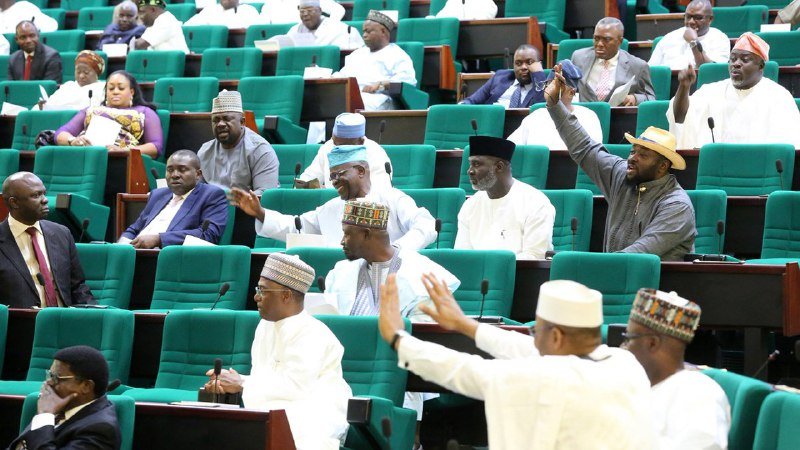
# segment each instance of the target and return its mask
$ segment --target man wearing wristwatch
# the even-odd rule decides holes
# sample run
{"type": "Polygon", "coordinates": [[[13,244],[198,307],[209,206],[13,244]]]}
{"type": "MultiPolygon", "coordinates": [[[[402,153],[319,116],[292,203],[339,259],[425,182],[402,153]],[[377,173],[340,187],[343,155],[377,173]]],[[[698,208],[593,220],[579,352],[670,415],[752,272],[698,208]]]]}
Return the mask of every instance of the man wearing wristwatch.
{"type": "Polygon", "coordinates": [[[711,3],[707,0],[693,0],[686,8],[684,19],[685,26],[666,34],[658,43],[653,50],[652,56],[648,62],[649,66],[668,66],[674,70],[683,69],[690,65],[696,68],[705,63],[720,63],[727,62],[730,54],[730,42],[726,34],[719,30],[710,26],[714,18],[711,3]]]}

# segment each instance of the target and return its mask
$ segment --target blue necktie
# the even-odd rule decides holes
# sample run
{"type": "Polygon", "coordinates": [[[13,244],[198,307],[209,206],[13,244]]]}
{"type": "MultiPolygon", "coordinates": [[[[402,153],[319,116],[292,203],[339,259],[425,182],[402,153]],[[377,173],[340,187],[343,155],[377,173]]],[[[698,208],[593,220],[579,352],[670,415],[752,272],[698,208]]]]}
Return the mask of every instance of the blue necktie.
{"type": "Polygon", "coordinates": [[[521,92],[522,86],[520,83],[512,94],[510,101],[509,108],[516,108],[520,107],[521,99],[521,92]]]}

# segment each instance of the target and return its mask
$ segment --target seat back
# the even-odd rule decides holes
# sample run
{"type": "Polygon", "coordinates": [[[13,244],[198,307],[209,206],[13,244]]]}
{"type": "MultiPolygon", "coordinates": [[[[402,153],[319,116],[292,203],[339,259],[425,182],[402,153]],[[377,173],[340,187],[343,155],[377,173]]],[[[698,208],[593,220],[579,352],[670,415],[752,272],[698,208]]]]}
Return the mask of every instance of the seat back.
{"type": "Polygon", "coordinates": [[[34,172],[42,181],[50,196],[62,193],[80,194],[95,203],[102,204],[105,191],[106,176],[108,161],[108,151],[102,147],[67,147],[47,146],[39,149],[36,153],[34,164],[34,172]]]}
{"type": "Polygon", "coordinates": [[[765,40],[770,47],[769,54],[769,59],[775,62],[780,66],[792,66],[800,64],[800,54],[798,54],[797,49],[800,48],[800,32],[794,31],[786,32],[773,32],[755,33],[765,40]]]}
{"type": "Polygon", "coordinates": [[[415,72],[415,76],[417,81],[416,86],[418,89],[420,86],[423,78],[424,60],[424,44],[420,42],[408,41],[395,43],[410,57],[415,72]]]}
{"type": "Polygon", "coordinates": [[[108,2],[105,0],[61,0],[60,7],[65,10],[70,11],[79,11],[83,8],[88,7],[98,7],[105,6],[108,2]]]}
{"type": "MultiPolygon", "coordinates": [[[[73,81],[75,80],[75,59],[77,58],[78,52],[73,52],[60,52],[62,60],[62,82],[73,81]]],[[[108,58],[107,54],[101,51],[95,51],[105,62],[102,73],[98,77],[101,81],[107,77],[108,58]]]]}
{"type": "Polygon", "coordinates": [[[796,432],[797,425],[800,421],[800,397],[796,393],[784,392],[775,392],[768,395],[762,404],[759,414],[753,444],[753,448],[757,450],[790,450],[800,448],[800,433],[796,432]]]}
{"type": "Polygon", "coordinates": [[[211,77],[193,77],[189,78],[179,77],[165,77],[156,81],[153,96],[153,102],[161,109],[165,109],[171,112],[210,112],[213,99],[219,94],[219,82],[217,78],[211,77]]]}
{"type": "Polygon", "coordinates": [[[353,20],[365,20],[370,10],[390,10],[397,11],[398,15],[398,20],[408,18],[409,16],[410,4],[410,0],[355,0],[353,8],[352,17],[353,20]]]}
{"type": "MultiPolygon", "coordinates": [[[[556,61],[560,61],[566,59],[571,59],[574,52],[581,49],[593,47],[593,39],[564,39],[559,42],[557,52],[556,61]]],[[[624,39],[619,49],[627,51],[629,46],[629,40],[624,39]]]]}
{"type": "Polygon", "coordinates": [[[696,253],[705,254],[716,254],[722,252],[722,246],[719,244],[724,243],[725,232],[720,236],[717,232],[717,225],[720,220],[725,225],[727,202],[727,194],[721,190],[710,190],[688,190],[686,191],[692,203],[695,213],[695,224],[697,232],[694,245],[696,253]]]}
{"type": "MultiPolygon", "coordinates": [[[[534,145],[517,145],[511,160],[511,167],[514,178],[538,189],[543,189],[546,184],[549,162],[550,151],[546,146],[534,145]]],[[[468,145],[463,151],[459,176],[459,187],[464,190],[467,195],[473,195],[475,192],[470,182],[468,176],[470,149],[468,145]]]]}
{"type": "Polygon", "coordinates": [[[434,15],[441,11],[445,5],[447,0],[430,0],[429,14],[434,15]]]}
{"type": "Polygon", "coordinates": [[[230,288],[217,304],[217,308],[224,309],[243,310],[250,290],[249,285],[250,249],[244,246],[230,245],[209,247],[177,246],[168,246],[159,252],[153,296],[150,309],[186,309],[210,307],[217,297],[222,283],[229,282],[230,288]]]}
{"type": "Polygon", "coordinates": [[[469,137],[476,134],[471,125],[474,119],[477,123],[477,134],[496,137],[502,137],[505,115],[505,109],[500,105],[450,105],[440,104],[429,107],[426,124],[424,144],[431,145],[438,149],[447,149],[464,148],[468,145],[469,137]]]}
{"type": "Polygon", "coordinates": [[[588,252],[590,243],[593,207],[593,196],[591,191],[580,189],[564,189],[560,190],[542,190],[556,210],[552,237],[553,249],[557,251],[571,250],[588,252]],[[577,228],[573,236],[572,223],[572,218],[577,219],[577,228]]]}
{"type": "MultiPolygon", "coordinates": [[[[575,188],[578,189],[586,189],[591,191],[595,195],[602,195],[602,193],[598,187],[580,167],[578,167],[575,188]]],[[[603,146],[610,153],[626,159],[629,155],[631,150],[631,144],[608,144],[603,146]]]]}
{"type": "Polygon", "coordinates": [[[10,55],[0,55],[0,81],[4,81],[7,80],[8,74],[8,67],[9,63],[10,55]]]}
{"type": "Polygon", "coordinates": [[[565,279],[575,281],[603,293],[603,312],[605,324],[626,323],[637,291],[641,288],[658,288],[660,280],[660,260],[658,256],[650,254],[616,253],[561,252],[555,255],[551,265],[550,280],[565,279]]]}
{"type": "Polygon", "coordinates": [[[505,4],[505,17],[528,17],[533,16],[537,17],[538,21],[547,23],[548,25],[552,24],[557,29],[563,29],[566,6],[566,0],[507,0],[505,4]]]}
{"type": "MultiPolygon", "coordinates": [[[[338,195],[335,189],[313,189],[309,190],[303,189],[299,190],[287,189],[272,189],[263,192],[261,199],[261,205],[266,208],[277,211],[283,214],[295,215],[299,215],[315,209],[319,206],[338,195]]],[[[255,241],[254,248],[285,248],[285,243],[274,239],[257,236],[255,241]]]]}
{"type": "MultiPolygon", "coordinates": [[[[705,63],[699,67],[697,78],[697,87],[698,89],[705,84],[730,79],[728,63],[705,63]]],[[[772,80],[773,81],[778,82],[779,66],[777,62],[773,61],[766,61],[763,72],[763,76],[772,80]]]]}
{"type": "Polygon", "coordinates": [[[227,47],[228,36],[229,32],[228,27],[221,25],[201,25],[197,26],[182,26],[183,34],[188,47],[192,53],[203,53],[205,49],[214,48],[223,48],[227,47]]]}
{"type": "Polygon", "coordinates": [[[315,277],[311,287],[309,288],[309,292],[321,292],[316,279],[320,277],[326,278],[337,262],[344,260],[345,256],[343,250],[339,248],[309,247],[295,247],[286,250],[286,255],[296,255],[304,262],[314,268],[315,272],[315,277]]]}
{"type": "Polygon", "coordinates": [[[596,114],[601,125],[603,136],[603,143],[607,143],[609,139],[611,116],[611,106],[606,102],[575,102],[575,105],[583,106],[591,110],[596,114]]]}
{"type": "Polygon", "coordinates": [[[238,89],[242,95],[244,110],[253,110],[256,117],[262,117],[266,115],[282,116],[295,124],[299,124],[304,88],[304,82],[301,76],[274,76],[270,77],[248,77],[241,79],[238,89]]]}
{"type": "Polygon", "coordinates": [[[409,18],[400,20],[397,29],[397,42],[416,41],[428,46],[449,45],[453,56],[457,54],[458,39],[459,27],[460,23],[458,18],[409,18]]]}
{"type": "Polygon", "coordinates": [[[242,47],[253,47],[256,40],[266,40],[274,36],[286,34],[294,24],[290,23],[285,24],[262,24],[252,25],[248,27],[245,33],[244,46],[242,47]]]}
{"type": "Polygon", "coordinates": [[[85,32],[82,30],[60,30],[56,31],[41,33],[40,38],[43,44],[50,46],[59,52],[79,52],[85,48],[85,32]]]}
{"type": "Polygon", "coordinates": [[[458,228],[458,214],[466,198],[465,192],[459,188],[436,188],[434,189],[403,189],[403,191],[413,199],[418,206],[426,208],[434,218],[441,220],[441,227],[438,238],[438,242],[431,243],[427,248],[433,249],[437,248],[446,249],[453,249],[458,228]]]}
{"type": "Polygon", "coordinates": [[[117,309],[46,308],[37,313],[35,325],[32,351],[26,381],[44,381],[46,377],[45,371],[51,367],[54,354],[60,349],[77,345],[87,345],[100,351],[109,363],[109,380],[119,379],[124,385],[128,379],[132,351],[134,327],[134,312],[117,309]]]}
{"type": "Polygon", "coordinates": [[[727,371],[716,369],[709,369],[702,371],[719,384],[725,393],[731,408],[731,426],[728,436],[728,449],[733,450],[752,449],[756,432],[756,424],[760,422],[759,415],[765,398],[770,395],[771,389],[770,385],[759,380],[727,371]]]}
{"type": "Polygon", "coordinates": [[[52,80],[37,80],[23,81],[16,80],[12,81],[6,81],[0,82],[0,92],[3,97],[3,101],[24,107],[29,109],[37,104],[38,100],[41,96],[41,89],[44,89],[49,96],[57,89],[57,83],[52,80]]]}
{"type": "MultiPolygon", "coordinates": [[[[398,407],[402,406],[407,375],[407,371],[398,367],[397,354],[382,338],[378,329],[378,318],[373,316],[317,316],[333,333],[344,348],[342,363],[343,377],[350,387],[354,396],[367,395],[381,397],[391,401],[398,407]]],[[[405,318],[405,329],[411,332],[411,323],[405,318]]]]}
{"type": "Polygon", "coordinates": [[[777,191],[770,194],[767,200],[761,254],[761,258],[794,258],[800,256],[800,192],[792,191],[777,191]]]}
{"type": "Polygon", "coordinates": [[[188,3],[170,3],[166,5],[166,10],[173,14],[179,21],[184,22],[188,21],[192,17],[196,14],[197,10],[195,4],[190,2],[188,3]]]}
{"type": "Polygon", "coordinates": [[[99,6],[97,7],[85,7],[80,9],[78,15],[77,28],[84,31],[103,30],[113,21],[114,6],[99,6]]]}
{"type": "Polygon", "coordinates": [[[789,144],[717,144],[704,144],[699,155],[696,189],[722,189],[730,196],[765,195],[777,190],[789,189],[792,183],[795,153],[793,146],[789,144]],[[783,165],[783,176],[776,171],[776,160],[781,160],[783,165]]]}
{"type": "Polygon", "coordinates": [[[666,113],[669,107],[669,100],[651,100],[642,102],[638,106],[637,119],[637,123],[635,135],[639,136],[650,126],[654,126],[666,130],[670,129],[666,113]]]}
{"type": "Polygon", "coordinates": [[[713,17],[713,26],[723,32],[730,38],[737,38],[746,31],[755,32],[759,32],[761,24],[767,23],[768,13],[768,7],[761,5],[747,5],[733,8],[731,7],[716,7],[712,8],[713,17]]]}
{"type": "Polygon", "coordinates": [[[19,171],[19,164],[20,154],[18,150],[14,149],[0,149],[0,186],[8,176],[19,171]]]}
{"type": "Polygon", "coordinates": [[[430,169],[435,166],[436,150],[432,145],[384,145],[383,147],[390,159],[392,168],[392,182],[393,186],[399,189],[427,189],[433,187],[434,171],[430,169]]]}
{"type": "Polygon", "coordinates": [[[124,309],[128,309],[132,286],[136,256],[135,250],[131,245],[123,244],[86,244],[78,243],[76,245],[80,261],[84,272],[86,285],[90,288],[95,299],[99,304],[124,309]]]}
{"type": "MultiPolygon", "coordinates": [[[[14,129],[14,135],[12,147],[20,151],[31,150],[35,150],[35,141],[38,134],[44,130],[55,130],[62,126],[76,115],[78,111],[72,110],[58,110],[56,111],[23,111],[16,117],[14,129]]],[[[2,90],[2,83],[0,83],[0,90],[2,90]]]]}
{"type": "Polygon", "coordinates": [[[182,77],[184,73],[185,59],[185,54],[181,51],[177,50],[161,51],[135,50],[128,53],[125,65],[125,70],[130,73],[139,82],[153,82],[164,77],[182,77]]]}
{"type": "Polygon", "coordinates": [[[278,53],[276,67],[276,76],[298,75],[303,76],[305,68],[315,64],[320,67],[329,68],[336,72],[340,67],[340,50],[338,46],[330,45],[325,46],[314,46],[292,47],[282,48],[278,53]]]}
{"type": "Polygon", "coordinates": [[[51,18],[55,20],[57,24],[57,29],[64,29],[66,21],[66,10],[62,8],[40,8],[41,12],[51,18]]]}
{"type": "Polygon", "coordinates": [[[262,68],[262,51],[253,47],[247,47],[245,48],[208,48],[202,52],[201,71],[201,76],[208,77],[215,77],[222,80],[241,79],[245,77],[256,76],[260,76],[262,68]]]}
{"type": "Polygon", "coordinates": [[[650,72],[656,100],[669,101],[670,99],[671,73],[671,68],[668,66],[650,66],[650,72]]]}
{"type": "Polygon", "coordinates": [[[489,290],[483,304],[483,315],[509,316],[512,304],[516,270],[516,259],[514,253],[506,250],[462,250],[440,249],[438,250],[423,250],[419,252],[445,268],[462,282],[454,295],[459,304],[466,314],[480,315],[482,302],[481,285],[484,279],[489,280],[489,290]]]}
{"type": "Polygon", "coordinates": [[[301,171],[309,166],[318,152],[320,144],[275,144],[273,147],[278,157],[279,163],[279,173],[278,180],[281,188],[286,188],[290,189],[294,187],[295,170],[298,163],[301,165],[301,171]]]}

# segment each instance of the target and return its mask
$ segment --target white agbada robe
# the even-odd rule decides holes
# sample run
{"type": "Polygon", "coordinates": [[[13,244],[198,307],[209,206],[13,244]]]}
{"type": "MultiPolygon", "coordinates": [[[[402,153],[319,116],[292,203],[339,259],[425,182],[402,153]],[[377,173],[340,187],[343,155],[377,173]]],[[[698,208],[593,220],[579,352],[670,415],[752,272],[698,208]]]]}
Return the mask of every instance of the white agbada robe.
{"type": "MultiPolygon", "coordinates": [[[[566,145],[561,138],[546,108],[541,108],[532,112],[524,119],[520,125],[507,139],[518,145],[545,145],[551,150],[567,150],[566,145]]],[[[602,128],[599,119],[594,111],[581,105],[573,105],[573,114],[584,129],[595,142],[602,142],[603,138],[602,128]]]]}
{"type": "MultiPolygon", "coordinates": [[[[371,185],[371,189],[378,189],[382,190],[391,188],[391,180],[385,169],[385,163],[391,162],[385,150],[377,142],[365,137],[363,144],[366,148],[367,161],[369,166],[371,185]]],[[[330,139],[321,145],[315,157],[308,167],[300,174],[299,179],[303,181],[309,181],[315,179],[319,179],[321,188],[334,188],[330,179],[330,167],[328,157],[334,146],[332,139],[330,139]]]]}
{"type": "Polygon", "coordinates": [[[544,259],[546,251],[553,249],[552,238],[555,215],[555,209],[546,196],[540,191],[527,184],[514,179],[511,189],[504,197],[497,199],[490,199],[485,191],[478,191],[463,204],[458,214],[458,229],[454,249],[498,250],[509,250],[515,253],[518,259],[544,259]]]}
{"type": "Polygon", "coordinates": [[[182,29],[182,24],[170,11],[165,11],[155,19],[152,26],[146,28],[141,38],[150,44],[149,50],[155,50],[159,51],[170,50],[180,50],[187,54],[191,53],[190,52],[185,40],[182,29]]]}
{"type": "Polygon", "coordinates": [[[98,106],[105,100],[105,81],[99,80],[94,83],[81,87],[75,80],[64,83],[52,94],[44,105],[43,110],[65,110],[69,109],[76,110],[81,110],[91,106],[98,106]],[[93,92],[91,98],[89,96],[89,91],[93,92]]]}
{"type": "Polygon", "coordinates": [[[206,7],[192,17],[182,25],[187,26],[219,25],[226,26],[230,29],[246,28],[252,25],[261,23],[259,12],[252,6],[247,4],[241,4],[237,7],[226,10],[219,3],[206,7]]]}
{"type": "MultiPolygon", "coordinates": [[[[648,62],[649,66],[668,66],[673,70],[685,69],[689,66],[696,67],[696,63],[692,49],[683,37],[686,27],[682,27],[664,35],[655,48],[648,62]]],[[[730,41],[726,34],[711,26],[706,34],[697,38],[701,44],[704,52],[714,63],[727,63],[730,55],[730,41]]]]}
{"type": "Polygon", "coordinates": [[[25,19],[29,21],[34,17],[34,23],[40,32],[49,32],[58,30],[58,22],[54,19],[43,13],[37,6],[30,2],[26,1],[18,1],[7,9],[0,11],[0,29],[3,34],[15,33],[17,24],[25,19]]]}
{"type": "Polygon", "coordinates": [[[658,450],[687,449],[722,450],[728,448],[728,437],[731,421],[730,405],[724,392],[714,380],[700,372],[688,370],[682,370],[652,387],[654,429],[658,439],[658,450]]]}
{"type": "Polygon", "coordinates": [[[340,49],[352,49],[362,47],[364,44],[360,31],[342,22],[328,18],[322,17],[320,24],[315,31],[309,30],[302,22],[295,25],[287,32],[287,36],[290,37],[296,46],[315,46],[334,45],[340,47],[340,49]]]}
{"type": "Polygon", "coordinates": [[[457,18],[460,20],[472,20],[495,19],[498,8],[493,0],[447,0],[445,6],[434,16],[438,18],[449,17],[457,18]]]}
{"type": "MultiPolygon", "coordinates": [[[[299,7],[299,0],[265,0],[260,13],[261,17],[261,23],[276,24],[282,24],[289,23],[294,24],[300,22],[299,7]]],[[[333,0],[320,0],[320,7],[323,13],[332,19],[340,21],[344,18],[345,10],[343,6],[333,0]]]]}
{"type": "MultiPolygon", "coordinates": [[[[417,206],[413,199],[398,189],[372,190],[363,198],[368,201],[380,203],[389,207],[390,212],[387,230],[392,244],[400,248],[416,250],[424,248],[436,240],[435,221],[428,210],[417,206]]],[[[303,233],[321,234],[327,246],[340,248],[343,235],[342,223],[345,201],[337,196],[312,211],[300,215],[303,233]]],[[[284,242],[288,233],[297,233],[294,215],[286,215],[266,208],[264,222],[256,220],[255,227],[257,234],[284,242]]]]}
{"type": "Polygon", "coordinates": [[[394,43],[391,43],[382,49],[374,52],[365,46],[357,49],[345,57],[344,67],[333,76],[336,77],[355,77],[358,82],[366,111],[396,109],[391,97],[379,92],[373,93],[363,92],[363,88],[383,81],[408,83],[415,87],[417,80],[412,60],[405,51],[394,43]]]}
{"type": "Polygon", "coordinates": [[[708,124],[708,118],[713,116],[715,122],[714,135],[717,143],[789,143],[800,149],[800,113],[790,92],[770,79],[763,77],[754,87],[744,90],[735,89],[730,79],[704,85],[690,96],[688,109],[683,124],[674,123],[674,98],[671,100],[667,115],[671,132],[676,135],[678,149],[698,148],[705,144],[713,142],[708,124]]]}
{"type": "Polygon", "coordinates": [[[304,311],[298,314],[276,322],[261,320],[257,326],[251,351],[252,366],[250,375],[242,376],[244,380],[242,397],[245,407],[263,410],[285,409],[296,446],[300,450],[338,449],[347,432],[347,404],[353,392],[343,378],[341,362],[344,350],[337,337],[322,323],[304,311]]]}
{"type": "Polygon", "coordinates": [[[498,359],[488,360],[476,355],[469,355],[411,337],[401,338],[398,348],[398,365],[452,391],[484,402],[488,431],[488,443],[491,450],[550,449],[653,449],[654,438],[650,417],[650,383],[643,369],[630,352],[600,344],[588,357],[566,356],[541,356],[536,350],[532,337],[513,331],[505,331],[490,325],[480,324],[476,334],[477,347],[498,359]]]}
{"type": "Polygon", "coordinates": [[[0,35],[0,55],[10,55],[10,44],[8,40],[1,33],[0,35]]]}

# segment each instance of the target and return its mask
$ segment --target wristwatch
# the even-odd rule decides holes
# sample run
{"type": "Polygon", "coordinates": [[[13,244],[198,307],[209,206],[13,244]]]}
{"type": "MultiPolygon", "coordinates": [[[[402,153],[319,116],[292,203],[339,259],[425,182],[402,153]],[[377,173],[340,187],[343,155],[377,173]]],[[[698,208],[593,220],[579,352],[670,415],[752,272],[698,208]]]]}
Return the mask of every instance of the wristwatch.
{"type": "Polygon", "coordinates": [[[395,334],[391,342],[391,346],[396,352],[397,348],[397,345],[400,338],[410,336],[410,335],[406,330],[402,329],[399,329],[395,334]]]}
{"type": "Polygon", "coordinates": [[[703,48],[701,42],[700,44],[699,40],[694,40],[690,42],[689,45],[692,50],[696,49],[701,53],[703,52],[703,48]]]}

